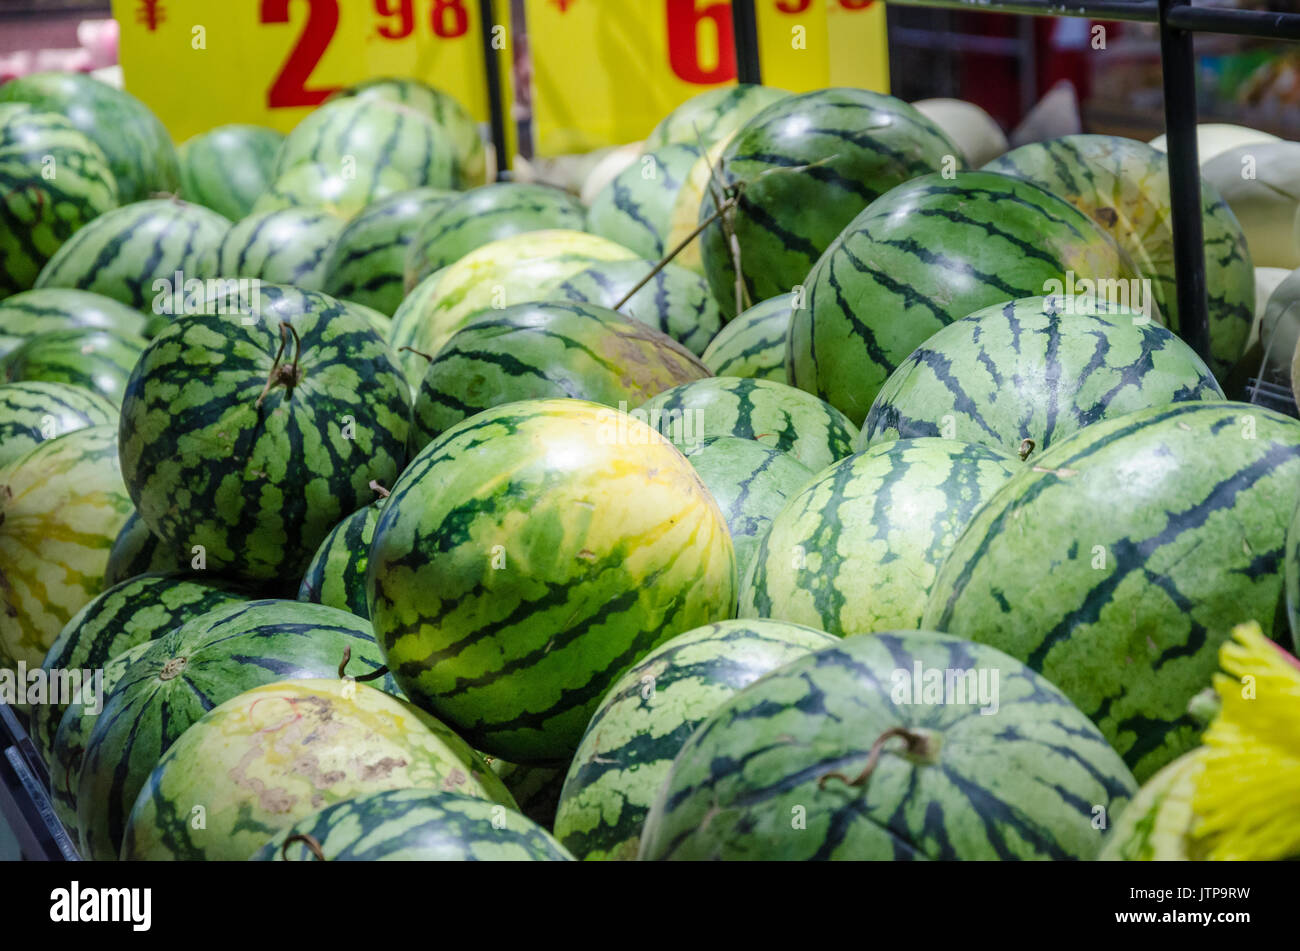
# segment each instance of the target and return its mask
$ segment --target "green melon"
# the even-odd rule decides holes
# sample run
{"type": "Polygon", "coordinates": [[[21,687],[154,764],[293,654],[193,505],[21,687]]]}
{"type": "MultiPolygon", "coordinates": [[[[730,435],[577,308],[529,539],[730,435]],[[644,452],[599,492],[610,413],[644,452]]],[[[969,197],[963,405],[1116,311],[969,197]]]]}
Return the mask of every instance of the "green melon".
{"type": "Polygon", "coordinates": [[[59,382],[13,382],[0,384],[0,467],[15,460],[45,441],[88,426],[116,424],[118,408],[102,396],[81,387],[59,382]]]}
{"type": "Polygon", "coordinates": [[[336,525],[324,539],[308,566],[300,583],[297,600],[325,605],[350,612],[362,618],[370,619],[366,583],[370,546],[383,502],[379,499],[349,515],[336,525]]]}
{"type": "Polygon", "coordinates": [[[0,378],[7,382],[36,381],[71,385],[102,396],[115,405],[120,404],[130,372],[148,344],[143,337],[94,329],[80,328],[40,333],[0,359],[0,378]]]}
{"type": "Polygon", "coordinates": [[[290,285],[306,290],[321,290],[325,281],[329,257],[334,241],[344,229],[345,222],[335,215],[319,209],[295,207],[249,215],[236,223],[201,268],[203,278],[254,278],[274,284],[290,285]]]}
{"type": "Polygon", "coordinates": [[[417,186],[409,177],[390,167],[356,169],[351,175],[335,167],[319,162],[308,162],[294,167],[279,175],[253,204],[250,215],[296,207],[321,209],[349,221],[368,206],[417,186]]]}
{"type": "Polygon", "coordinates": [[[652,131],[645,141],[645,149],[651,150],[678,143],[709,146],[730,136],[756,114],[771,104],[790,96],[788,92],[772,87],[753,84],[739,84],[709,90],[690,98],[670,112],[652,131]]]}
{"type": "Polygon", "coordinates": [[[276,157],[285,137],[279,131],[255,125],[230,124],[219,126],[192,137],[176,149],[180,167],[181,196],[187,200],[210,208],[232,221],[237,221],[249,215],[254,203],[273,181],[276,157]]]}
{"type": "Polygon", "coordinates": [[[710,341],[701,358],[714,375],[774,380],[783,383],[788,382],[786,363],[786,345],[793,309],[794,293],[786,293],[761,302],[746,310],[724,326],[710,341]]]}
{"type": "Polygon", "coordinates": [[[621,172],[595,196],[588,213],[588,229],[637,252],[641,256],[656,262],[672,249],[666,245],[672,227],[672,213],[679,193],[689,173],[702,153],[700,147],[693,143],[669,145],[644,153],[621,172]]]}

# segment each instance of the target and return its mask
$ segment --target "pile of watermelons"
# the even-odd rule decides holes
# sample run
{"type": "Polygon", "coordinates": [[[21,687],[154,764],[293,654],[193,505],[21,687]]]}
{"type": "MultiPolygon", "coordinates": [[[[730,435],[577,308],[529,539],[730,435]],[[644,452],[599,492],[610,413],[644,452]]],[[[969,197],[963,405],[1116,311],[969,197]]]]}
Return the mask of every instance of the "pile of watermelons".
{"type": "Polygon", "coordinates": [[[1211,341],[1204,360],[1180,339],[1166,157],[1146,143],[1089,134],[1022,146],[978,169],[924,111],[889,96],[842,88],[797,95],[751,86],[705,93],[673,112],[589,203],[541,181],[491,183],[479,126],[449,97],[415,80],[373,80],[331,98],[288,135],[249,126],[218,127],[179,146],[134,97],[79,75],[37,74],[0,86],[0,698],[17,709],[49,766],[52,801],[86,857],[105,859],[524,859],[1281,858],[1300,853],[1294,806],[1300,793],[1300,664],[1292,654],[1300,596],[1300,421],[1233,398],[1261,348],[1297,338],[1284,283],[1265,309],[1245,230],[1212,184],[1202,196],[1211,341]],[[69,695],[72,673],[90,672],[94,687],[69,695]]]}

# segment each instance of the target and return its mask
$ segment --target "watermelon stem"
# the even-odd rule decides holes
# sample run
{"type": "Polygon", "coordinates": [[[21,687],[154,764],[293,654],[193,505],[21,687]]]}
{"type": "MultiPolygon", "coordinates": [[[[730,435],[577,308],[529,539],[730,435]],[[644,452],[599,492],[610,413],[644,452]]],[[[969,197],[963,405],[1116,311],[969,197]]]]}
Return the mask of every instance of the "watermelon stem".
{"type": "Polygon", "coordinates": [[[830,779],[838,779],[851,787],[865,787],[877,766],[886,744],[891,738],[902,737],[906,743],[903,754],[922,763],[930,764],[937,762],[939,743],[936,735],[927,730],[913,730],[900,726],[887,729],[874,742],[869,752],[867,762],[859,775],[851,779],[844,774],[837,771],[827,773],[820,777],[818,785],[821,790],[830,779]]]}
{"type": "Polygon", "coordinates": [[[299,363],[301,355],[301,340],[297,332],[287,320],[280,322],[280,342],[265,384],[256,402],[256,406],[260,409],[266,397],[275,386],[282,385],[286,387],[286,400],[291,399],[294,388],[301,382],[302,375],[299,363]],[[292,335],[295,345],[293,360],[288,366],[281,365],[280,361],[286,348],[289,335],[292,335]]]}
{"type": "MultiPolygon", "coordinates": [[[[357,682],[369,682],[380,678],[388,674],[389,670],[387,666],[381,666],[370,673],[351,678],[357,682]]],[[[350,646],[345,646],[343,652],[342,658],[338,668],[338,677],[343,680],[346,676],[346,668],[351,658],[351,650],[350,646]]]]}
{"type": "MultiPolygon", "coordinates": [[[[736,204],[739,196],[737,195],[723,202],[714,213],[703,221],[652,267],[652,269],[617,302],[612,309],[618,311],[643,287],[706,229],[710,225],[719,219],[736,204]]],[[[406,346],[401,349],[412,349],[406,346]]]]}
{"type": "Polygon", "coordinates": [[[375,480],[371,480],[369,483],[369,488],[381,496],[381,498],[388,498],[391,494],[389,490],[375,480]]]}
{"type": "Polygon", "coordinates": [[[1024,438],[1019,447],[1018,454],[1021,461],[1025,461],[1032,453],[1036,447],[1036,442],[1030,438],[1024,438]]]}
{"type": "Polygon", "coordinates": [[[303,833],[297,833],[288,837],[282,847],[282,859],[288,862],[288,849],[294,842],[302,842],[317,861],[327,861],[322,848],[318,840],[309,834],[303,833]]]}
{"type": "Polygon", "coordinates": [[[415,354],[424,358],[431,363],[435,358],[427,353],[418,350],[410,346],[403,346],[399,348],[399,352],[406,351],[415,354]]]}

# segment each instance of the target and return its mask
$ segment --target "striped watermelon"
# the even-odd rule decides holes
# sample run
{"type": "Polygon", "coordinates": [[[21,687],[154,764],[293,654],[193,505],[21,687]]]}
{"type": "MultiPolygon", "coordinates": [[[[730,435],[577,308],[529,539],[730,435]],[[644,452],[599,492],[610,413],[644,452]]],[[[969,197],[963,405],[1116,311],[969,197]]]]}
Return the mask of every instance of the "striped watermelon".
{"type": "Polygon", "coordinates": [[[319,293],[267,284],[261,288],[254,324],[233,313],[194,315],[174,323],[154,340],[133,371],[122,407],[122,471],[140,517],[171,549],[188,560],[196,544],[204,547],[207,566],[251,579],[298,577],[330,529],[344,516],[373,499],[370,481],[390,484],[404,463],[409,411],[408,387],[388,348],[364,319],[344,304],[319,293]]]}
{"type": "Polygon", "coordinates": [[[806,300],[793,313],[789,335],[788,368],[793,384],[819,395],[860,424],[885,379],[914,349],[941,328],[986,306],[1052,292],[1049,282],[1065,281],[1070,271],[1076,279],[1136,279],[1136,272],[1127,258],[1093,222],[1067,202],[1028,183],[990,172],[958,172],[951,179],[932,174],[899,187],[874,202],[847,226],[806,277],[806,300]]]}
{"type": "Polygon", "coordinates": [[[366,582],[370,546],[383,502],[382,498],[352,513],[337,524],[324,539],[304,573],[298,592],[298,601],[321,604],[347,611],[362,618],[370,619],[366,582]]]}
{"type": "MultiPolygon", "coordinates": [[[[443,270],[437,282],[425,288],[419,305],[415,305],[404,315],[396,314],[393,346],[407,345],[432,356],[480,311],[551,298],[561,282],[600,262],[634,259],[634,253],[602,238],[575,231],[547,230],[519,234],[484,245],[443,270]]],[[[419,363],[405,363],[409,377],[418,383],[424,361],[413,355],[407,355],[419,363]]]]}
{"type": "MultiPolygon", "coordinates": [[[[42,667],[45,671],[96,669],[135,646],[152,640],[192,618],[218,608],[243,601],[244,597],[237,588],[222,584],[152,572],[109,587],[83,607],[62,629],[45,656],[42,667]]],[[[38,749],[47,756],[66,704],[49,703],[32,706],[30,713],[30,734],[38,749]]]]}
{"type": "Polygon", "coordinates": [[[325,267],[324,291],[334,297],[372,307],[390,317],[402,302],[404,291],[404,269],[409,246],[425,220],[455,193],[444,190],[431,188],[420,188],[394,194],[365,208],[350,221],[332,245],[325,267]]]}
{"type": "Polygon", "coordinates": [[[477,188],[452,198],[432,211],[419,227],[408,249],[404,271],[406,288],[410,289],[432,273],[456,262],[470,252],[492,242],[519,234],[553,229],[584,230],[585,210],[576,199],[560,189],[545,185],[522,183],[495,183],[477,188]]]}
{"type": "Polygon", "coordinates": [[[497,804],[459,794],[421,789],[397,789],[371,794],[330,806],[284,830],[252,857],[262,861],[311,861],[317,858],[313,846],[326,861],[572,861],[572,856],[542,827],[518,813],[497,804]]]}
{"type": "Polygon", "coordinates": [[[40,274],[35,285],[40,288],[76,288],[105,295],[138,310],[147,311],[159,296],[155,280],[173,281],[176,271],[188,277],[197,276],[203,259],[219,245],[232,223],[209,209],[174,199],[157,199],[127,205],[104,214],[79,231],[55,253],[40,274]]]}
{"type": "Polygon", "coordinates": [[[678,106],[660,122],[645,140],[645,149],[651,150],[677,143],[702,144],[706,147],[730,136],[756,114],[771,104],[789,96],[784,90],[753,84],[740,84],[715,88],[694,96],[678,106]]]}
{"type": "Polygon", "coordinates": [[[407,176],[392,168],[359,168],[350,174],[334,166],[315,161],[298,165],[277,176],[272,183],[253,204],[250,215],[296,207],[321,209],[349,221],[368,206],[398,193],[411,190],[417,185],[407,176]]]}
{"type": "Polygon", "coordinates": [[[73,233],[93,219],[118,205],[118,187],[103,151],[62,116],[51,112],[35,112],[25,106],[7,109],[0,116],[0,299],[30,288],[46,262],[73,233]]]}
{"type": "Polygon", "coordinates": [[[286,138],[277,157],[276,170],[277,178],[302,163],[319,163],[348,175],[364,169],[375,172],[394,169],[415,187],[455,188],[458,184],[457,159],[450,135],[417,108],[376,97],[347,97],[324,104],[307,115],[286,138]]]}
{"type": "Polygon", "coordinates": [[[1009,651],[1057,685],[1089,714],[1142,781],[1196,743],[1200,729],[1187,712],[1189,699],[1209,684],[1221,645],[1235,624],[1253,618],[1270,629],[1281,591],[1286,528],[1300,494],[1300,422],[1249,404],[1184,402],[1098,422],[1056,444],[1012,480],[978,513],[953,549],[930,593],[923,624],[1009,651]]]}
{"type": "MultiPolygon", "coordinates": [[[[1022,178],[1069,201],[1103,228],[1131,258],[1149,284],[1149,291],[1171,330],[1180,330],[1173,258],[1173,233],[1167,156],[1143,142],[1116,136],[1098,135],[1072,135],[1019,147],[988,164],[987,169],[1022,178]]],[[[1211,183],[1202,180],[1202,211],[1210,321],[1210,364],[1221,379],[1243,354],[1256,308],[1254,269],[1244,234],[1234,214],[1211,183]]]]}
{"type": "Polygon", "coordinates": [[[721,329],[711,340],[701,357],[714,375],[774,380],[783,383],[788,382],[786,366],[786,343],[793,310],[794,293],[785,293],[761,302],[743,312],[721,329]]]}
{"type": "Polygon", "coordinates": [[[620,173],[595,196],[588,213],[589,230],[631,249],[641,256],[656,261],[672,248],[665,244],[672,227],[672,212],[679,192],[688,174],[702,153],[698,144],[684,143],[665,146],[643,154],[620,173]]]}
{"type": "Polygon", "coordinates": [[[148,641],[127,649],[102,665],[102,683],[98,685],[100,696],[88,704],[83,701],[71,703],[54,722],[56,729],[49,741],[49,751],[45,758],[49,773],[51,802],[59,819],[74,838],[77,834],[77,802],[76,798],[87,741],[102,710],[103,699],[107,697],[122,678],[128,667],[152,647],[148,641]]]}
{"type": "Polygon", "coordinates": [[[824,470],[773,518],[770,531],[761,539],[750,571],[741,585],[738,610],[741,617],[764,617],[811,625],[840,636],[919,627],[927,596],[946,557],[975,513],[1023,466],[1015,458],[988,447],[935,438],[916,438],[882,443],[824,470]]]}
{"type": "Polygon", "coordinates": [[[535,400],[498,406],[465,421],[426,446],[397,481],[381,515],[370,551],[369,596],[375,631],[389,666],[410,698],[456,725],[481,750],[524,764],[561,760],[571,755],[602,693],[639,657],[679,632],[730,616],[735,586],[734,552],[722,515],[686,460],[648,427],[615,410],[579,400],[535,400]]]}
{"type": "MultiPolygon", "coordinates": [[[[757,302],[794,289],[849,222],[880,195],[913,178],[944,168],[952,170],[963,165],[959,150],[937,126],[901,99],[865,90],[839,87],[786,97],[753,116],[730,141],[722,155],[719,170],[720,188],[727,189],[745,182],[730,218],[730,232],[719,222],[710,223],[701,236],[704,271],[727,316],[737,315],[736,279],[728,233],[737,239],[747,299],[757,302]]],[[[700,224],[712,216],[718,207],[707,190],[699,208],[700,224]]]]}
{"type": "Polygon", "coordinates": [[[60,113],[100,148],[106,157],[118,187],[120,203],[125,204],[139,202],[158,193],[176,193],[180,186],[179,167],[174,147],[164,126],[141,101],[130,94],[80,73],[39,72],[14,79],[0,86],[0,102],[26,102],[36,110],[60,113]]]}
{"type": "Polygon", "coordinates": [[[178,553],[164,546],[159,538],[152,533],[134,510],[114,541],[110,551],[104,577],[104,586],[111,586],[147,573],[156,572],[172,572],[192,567],[196,562],[195,558],[187,562],[180,558],[178,553]]]}
{"type": "Polygon", "coordinates": [[[1150,407],[1188,400],[1223,400],[1223,393],[1205,363],[1173,333],[1133,310],[1091,298],[1035,297],[988,307],[943,328],[922,344],[887,379],[868,414],[857,446],[902,438],[940,435],[1015,453],[1029,439],[1039,451],[1094,422],[1150,407]]]}
{"type": "Polygon", "coordinates": [[[484,754],[484,759],[510,792],[522,814],[545,829],[551,829],[554,825],[556,812],[568,764],[550,766],[520,765],[484,754]]]}
{"type": "Polygon", "coordinates": [[[123,859],[247,860],[271,837],[326,806],[387,789],[418,788],[462,793],[514,808],[508,792],[469,746],[442,723],[410,704],[363,684],[331,678],[274,683],[249,690],[214,708],[182,735],[154,769],[132,810],[121,855],[123,859]],[[270,788],[279,794],[268,798],[258,792],[270,788]],[[201,810],[203,823],[194,822],[201,810]]]}
{"type": "Polygon", "coordinates": [[[270,283],[290,285],[306,290],[322,290],[327,272],[327,262],[333,243],[345,227],[345,222],[337,216],[319,209],[305,208],[288,208],[250,215],[236,223],[202,266],[200,275],[206,278],[226,277],[259,279],[270,283]]]}
{"type": "Polygon", "coordinates": [[[669,226],[664,245],[670,249],[682,248],[673,259],[674,263],[705,277],[701,245],[699,220],[700,208],[706,194],[716,185],[723,154],[730,140],[729,136],[709,146],[690,169],[677,193],[669,219],[669,226]]]}
{"type": "Polygon", "coordinates": [[[410,386],[414,397],[433,354],[407,349],[413,347],[423,327],[426,314],[434,307],[438,297],[438,288],[447,269],[443,269],[425,279],[406,295],[393,315],[386,339],[390,347],[396,355],[410,386]]]}
{"type": "Polygon", "coordinates": [[[543,302],[516,305],[500,311],[487,311],[454,334],[429,365],[414,401],[409,449],[411,456],[454,425],[491,407],[520,400],[569,397],[624,408],[640,404],[671,386],[708,377],[708,371],[695,357],[666,335],[606,308],[581,303],[543,302]]]}
{"type": "Polygon", "coordinates": [[[1046,680],[998,650],[929,632],[907,630],[853,638],[796,659],[745,689],[716,709],[684,745],[646,820],[640,850],[641,859],[884,860],[927,859],[1089,859],[1104,842],[1099,817],[1117,816],[1138,788],[1130,772],[1089,720],[1046,680]]]}
{"type": "Polygon", "coordinates": [[[838,410],[802,391],[775,381],[720,377],[681,385],[661,393],[639,408],[638,414],[681,449],[706,437],[729,436],[751,439],[789,454],[814,473],[849,455],[858,429],[838,410]]]}
{"type": "Polygon", "coordinates": [[[643,285],[618,309],[623,313],[669,335],[695,354],[700,354],[722,326],[721,312],[706,283],[700,275],[672,264],[665,265],[646,282],[646,277],[654,267],[648,260],[599,262],[559,284],[552,293],[555,298],[587,302],[613,308],[638,286],[643,285]]]}
{"type": "Polygon", "coordinates": [[[750,439],[725,436],[704,439],[682,450],[718,504],[725,518],[734,544],[739,578],[743,579],[762,538],[766,535],[773,519],[784,507],[786,503],[814,478],[814,472],[787,453],[750,439]]]}
{"type": "Polygon", "coordinates": [[[1193,809],[1193,798],[1197,782],[1204,768],[1208,748],[1198,747],[1167,764],[1146,781],[1106,837],[1104,848],[1097,858],[1104,861],[1181,861],[1204,858],[1191,852],[1190,834],[1197,819],[1193,809]]]}
{"type": "Polygon", "coordinates": [[[7,382],[34,381],[67,384],[104,397],[115,405],[120,404],[130,372],[149,343],[141,336],[87,328],[45,332],[34,336],[25,343],[0,359],[0,378],[7,382]]]}
{"type": "Polygon", "coordinates": [[[449,137],[455,158],[458,188],[470,188],[484,184],[488,177],[486,151],[478,124],[464,107],[452,96],[422,81],[407,77],[374,77],[353,85],[335,94],[334,99],[349,97],[386,100],[411,106],[429,116],[449,137]]]}
{"type": "Polygon", "coordinates": [[[365,318],[369,326],[386,342],[392,330],[392,321],[390,317],[368,306],[351,301],[345,301],[349,308],[365,318]]]}
{"type": "MultiPolygon", "coordinates": [[[[323,606],[271,599],[221,606],[160,634],[109,695],[86,743],[77,796],[79,838],[84,856],[99,860],[115,858],[120,849],[126,820],[143,785],[160,758],[187,729],[211,709],[245,691],[268,683],[336,676],[346,649],[351,651],[350,674],[369,674],[383,664],[368,623],[346,612],[323,606]]],[[[390,678],[379,683],[393,693],[396,689],[390,678]]]]}
{"type": "Polygon", "coordinates": [[[44,442],[0,470],[0,612],[0,668],[13,667],[21,660],[31,667],[39,665],[61,629],[83,605],[100,592],[109,548],[131,510],[118,463],[116,426],[102,425],[83,428],[44,442]]]}
{"type": "Polygon", "coordinates": [[[1290,521],[1285,542],[1284,571],[1284,601],[1293,649],[1300,653],[1300,503],[1298,503],[1290,521]]]}
{"type": "Polygon", "coordinates": [[[774,621],[731,621],[712,624],[681,634],[646,656],[623,676],[603,698],[584,735],[566,779],[555,824],[555,836],[578,858],[635,860],[646,815],[683,744],[712,711],[760,677],[808,653],[835,644],[835,637],[811,628],[774,621]]]}
{"type": "Polygon", "coordinates": [[[66,383],[32,382],[0,383],[0,467],[13,461],[47,440],[90,426],[116,424],[118,413],[116,406],[98,394],[66,383]]]}
{"type": "Polygon", "coordinates": [[[0,357],[16,348],[31,337],[48,331],[81,328],[97,328],[123,335],[144,335],[147,319],[145,315],[110,298],[84,291],[56,288],[27,291],[0,301],[0,357]]]}
{"type": "Polygon", "coordinates": [[[216,127],[189,139],[177,149],[180,172],[181,196],[187,200],[208,207],[232,221],[237,221],[249,215],[255,201],[273,182],[276,157],[285,137],[279,131],[256,125],[229,124],[216,127]]]}

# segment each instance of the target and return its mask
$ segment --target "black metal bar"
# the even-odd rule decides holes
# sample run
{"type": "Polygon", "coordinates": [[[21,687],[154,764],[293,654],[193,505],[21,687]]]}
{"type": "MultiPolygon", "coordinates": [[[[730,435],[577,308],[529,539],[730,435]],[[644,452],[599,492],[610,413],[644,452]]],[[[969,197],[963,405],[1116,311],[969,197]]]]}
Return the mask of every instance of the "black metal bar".
{"type": "Polygon", "coordinates": [[[1197,131],[1196,65],[1192,34],[1169,24],[1169,12],[1187,4],[1189,0],[1160,0],[1160,32],[1162,70],[1174,252],[1175,277],[1179,335],[1203,358],[1209,358],[1209,334],[1207,294],[1205,273],[1197,131]]]}
{"type": "Polygon", "coordinates": [[[1014,14],[1022,15],[1079,17],[1096,19],[1155,23],[1159,19],[1157,0],[887,0],[892,6],[925,7],[976,12],[1014,14]]]}
{"type": "Polygon", "coordinates": [[[1300,40],[1300,13],[1284,13],[1248,10],[1196,7],[1188,5],[1171,8],[1168,12],[1166,22],[1171,26],[1183,31],[1219,33],[1287,40],[1300,40]]]}
{"type": "Polygon", "coordinates": [[[490,115],[491,136],[495,152],[496,178],[501,181],[508,176],[508,158],[504,108],[501,90],[499,52],[493,44],[493,27],[495,23],[492,0],[480,0],[479,9],[482,26],[481,32],[485,74],[490,115]]]}
{"type": "Polygon", "coordinates": [[[754,0],[732,0],[733,35],[736,54],[738,82],[743,83],[762,84],[761,68],[758,44],[757,19],[754,0]]]}

